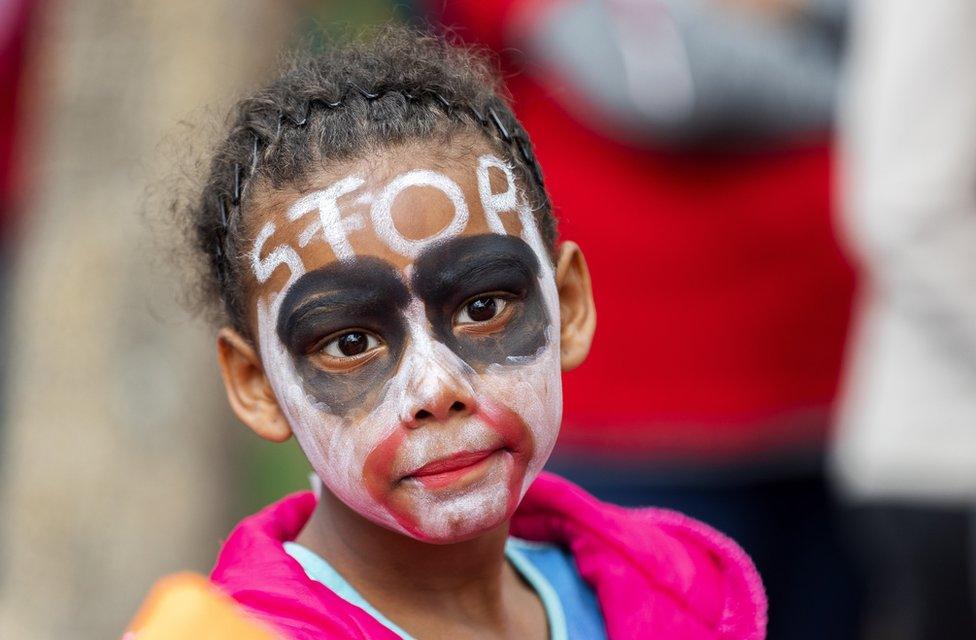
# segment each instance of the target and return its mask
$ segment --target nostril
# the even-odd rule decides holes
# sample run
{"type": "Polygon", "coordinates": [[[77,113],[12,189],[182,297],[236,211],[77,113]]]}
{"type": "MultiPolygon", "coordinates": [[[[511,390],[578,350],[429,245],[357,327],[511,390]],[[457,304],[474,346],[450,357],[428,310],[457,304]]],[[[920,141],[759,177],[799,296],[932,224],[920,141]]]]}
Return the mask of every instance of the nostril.
{"type": "MultiPolygon", "coordinates": [[[[443,418],[448,414],[466,410],[466,404],[460,401],[455,401],[448,407],[445,415],[441,415],[443,411],[443,407],[437,407],[436,410],[436,417],[443,418]]],[[[420,409],[414,415],[414,421],[422,421],[433,418],[435,417],[435,413],[426,409],[420,409]]]]}

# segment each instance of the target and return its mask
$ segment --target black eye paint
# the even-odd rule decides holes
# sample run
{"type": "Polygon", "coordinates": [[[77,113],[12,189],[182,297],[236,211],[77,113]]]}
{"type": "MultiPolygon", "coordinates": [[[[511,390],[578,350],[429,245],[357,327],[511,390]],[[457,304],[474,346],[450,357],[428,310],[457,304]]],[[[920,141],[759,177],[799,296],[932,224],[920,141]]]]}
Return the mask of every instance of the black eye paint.
{"type": "Polygon", "coordinates": [[[383,385],[395,372],[406,338],[406,329],[402,312],[409,300],[409,293],[405,284],[391,265],[377,258],[365,257],[332,263],[320,269],[306,273],[294,283],[282,302],[277,321],[277,334],[292,356],[307,392],[317,401],[326,404],[332,413],[343,416],[356,407],[368,410],[381,400],[377,396],[383,385]],[[386,353],[349,372],[328,372],[314,364],[315,350],[325,347],[322,340],[343,329],[359,329],[374,332],[387,346],[386,353]]]}
{"type": "Polygon", "coordinates": [[[546,330],[550,322],[538,283],[540,264],[533,250],[519,237],[496,234],[484,234],[475,236],[458,237],[431,246],[422,253],[414,264],[411,280],[412,288],[423,301],[435,336],[477,371],[493,363],[509,364],[511,357],[522,359],[537,354],[546,341],[546,330]],[[511,297],[517,309],[506,325],[494,334],[481,336],[454,330],[455,314],[460,306],[471,297],[492,292],[501,292],[511,297]]]}

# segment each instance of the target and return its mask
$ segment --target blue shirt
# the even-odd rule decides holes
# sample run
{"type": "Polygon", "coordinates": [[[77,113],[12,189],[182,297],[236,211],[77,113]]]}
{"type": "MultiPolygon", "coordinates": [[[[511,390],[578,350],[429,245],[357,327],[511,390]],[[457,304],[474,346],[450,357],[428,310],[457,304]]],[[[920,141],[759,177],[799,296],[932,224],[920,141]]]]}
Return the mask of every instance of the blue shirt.
{"type": "MultiPolygon", "coordinates": [[[[554,545],[530,542],[510,537],[505,548],[506,557],[523,579],[535,590],[545,609],[551,640],[602,640],[606,638],[605,623],[596,597],[591,587],[582,579],[570,552],[554,545]]],[[[322,558],[303,546],[293,542],[285,542],[284,550],[300,564],[310,579],[320,582],[345,600],[370,614],[379,622],[405,640],[415,639],[368,603],[351,585],[322,558]]]]}

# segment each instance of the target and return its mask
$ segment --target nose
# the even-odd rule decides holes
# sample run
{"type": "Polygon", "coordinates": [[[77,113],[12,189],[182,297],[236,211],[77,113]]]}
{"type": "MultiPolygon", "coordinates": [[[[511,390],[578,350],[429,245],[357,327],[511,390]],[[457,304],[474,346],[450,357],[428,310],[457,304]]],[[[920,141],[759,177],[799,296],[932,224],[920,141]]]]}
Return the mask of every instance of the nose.
{"type": "Polygon", "coordinates": [[[401,420],[406,427],[413,428],[429,423],[443,421],[455,416],[473,412],[475,408],[474,393],[467,375],[471,372],[470,367],[448,348],[431,335],[422,303],[414,299],[407,311],[410,330],[410,345],[398,375],[405,383],[405,394],[401,408],[401,420]]]}
{"type": "Polygon", "coordinates": [[[452,417],[470,414],[474,408],[474,400],[467,385],[463,381],[451,379],[446,381],[442,379],[436,389],[418,400],[414,407],[407,425],[409,427],[418,427],[426,423],[438,422],[446,420],[452,417]]]}

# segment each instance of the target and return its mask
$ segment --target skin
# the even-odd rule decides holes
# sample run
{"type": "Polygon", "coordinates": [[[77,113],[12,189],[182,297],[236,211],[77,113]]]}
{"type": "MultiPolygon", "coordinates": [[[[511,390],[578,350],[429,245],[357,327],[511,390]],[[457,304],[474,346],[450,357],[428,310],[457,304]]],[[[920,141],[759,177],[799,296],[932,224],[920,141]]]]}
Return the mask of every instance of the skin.
{"type": "MultiPolygon", "coordinates": [[[[578,246],[563,241],[553,260],[539,243],[537,230],[514,211],[493,217],[482,205],[476,168],[491,150],[476,136],[436,145],[410,143],[318,172],[307,183],[278,190],[255,188],[248,215],[256,231],[274,222],[274,234],[256,233],[258,263],[279,246],[291,247],[300,262],[256,272],[248,286],[254,344],[227,326],[218,331],[217,352],[230,403],[240,420],[267,440],[281,442],[295,433],[325,487],[316,510],[296,541],[328,560],[370,603],[415,637],[547,638],[546,618],[539,599],[504,559],[509,520],[529,483],[547,459],[558,428],[561,402],[559,375],[584,361],[596,326],[589,274],[578,246]],[[313,214],[288,218],[308,196],[343,182],[357,187],[335,200],[344,217],[360,212],[367,221],[344,234],[348,243],[314,238],[299,246],[313,214]],[[382,216],[367,219],[371,207],[362,194],[381,200],[384,188],[403,176],[430,169],[456,183],[468,213],[464,221],[443,191],[428,187],[404,188],[389,204],[389,221],[405,241],[391,241],[382,216]],[[482,448],[490,454],[462,474],[424,475],[417,466],[482,448]],[[352,358],[339,349],[341,340],[354,342],[352,358]]],[[[489,170],[491,193],[503,193],[508,185],[501,171],[489,170]]]]}

